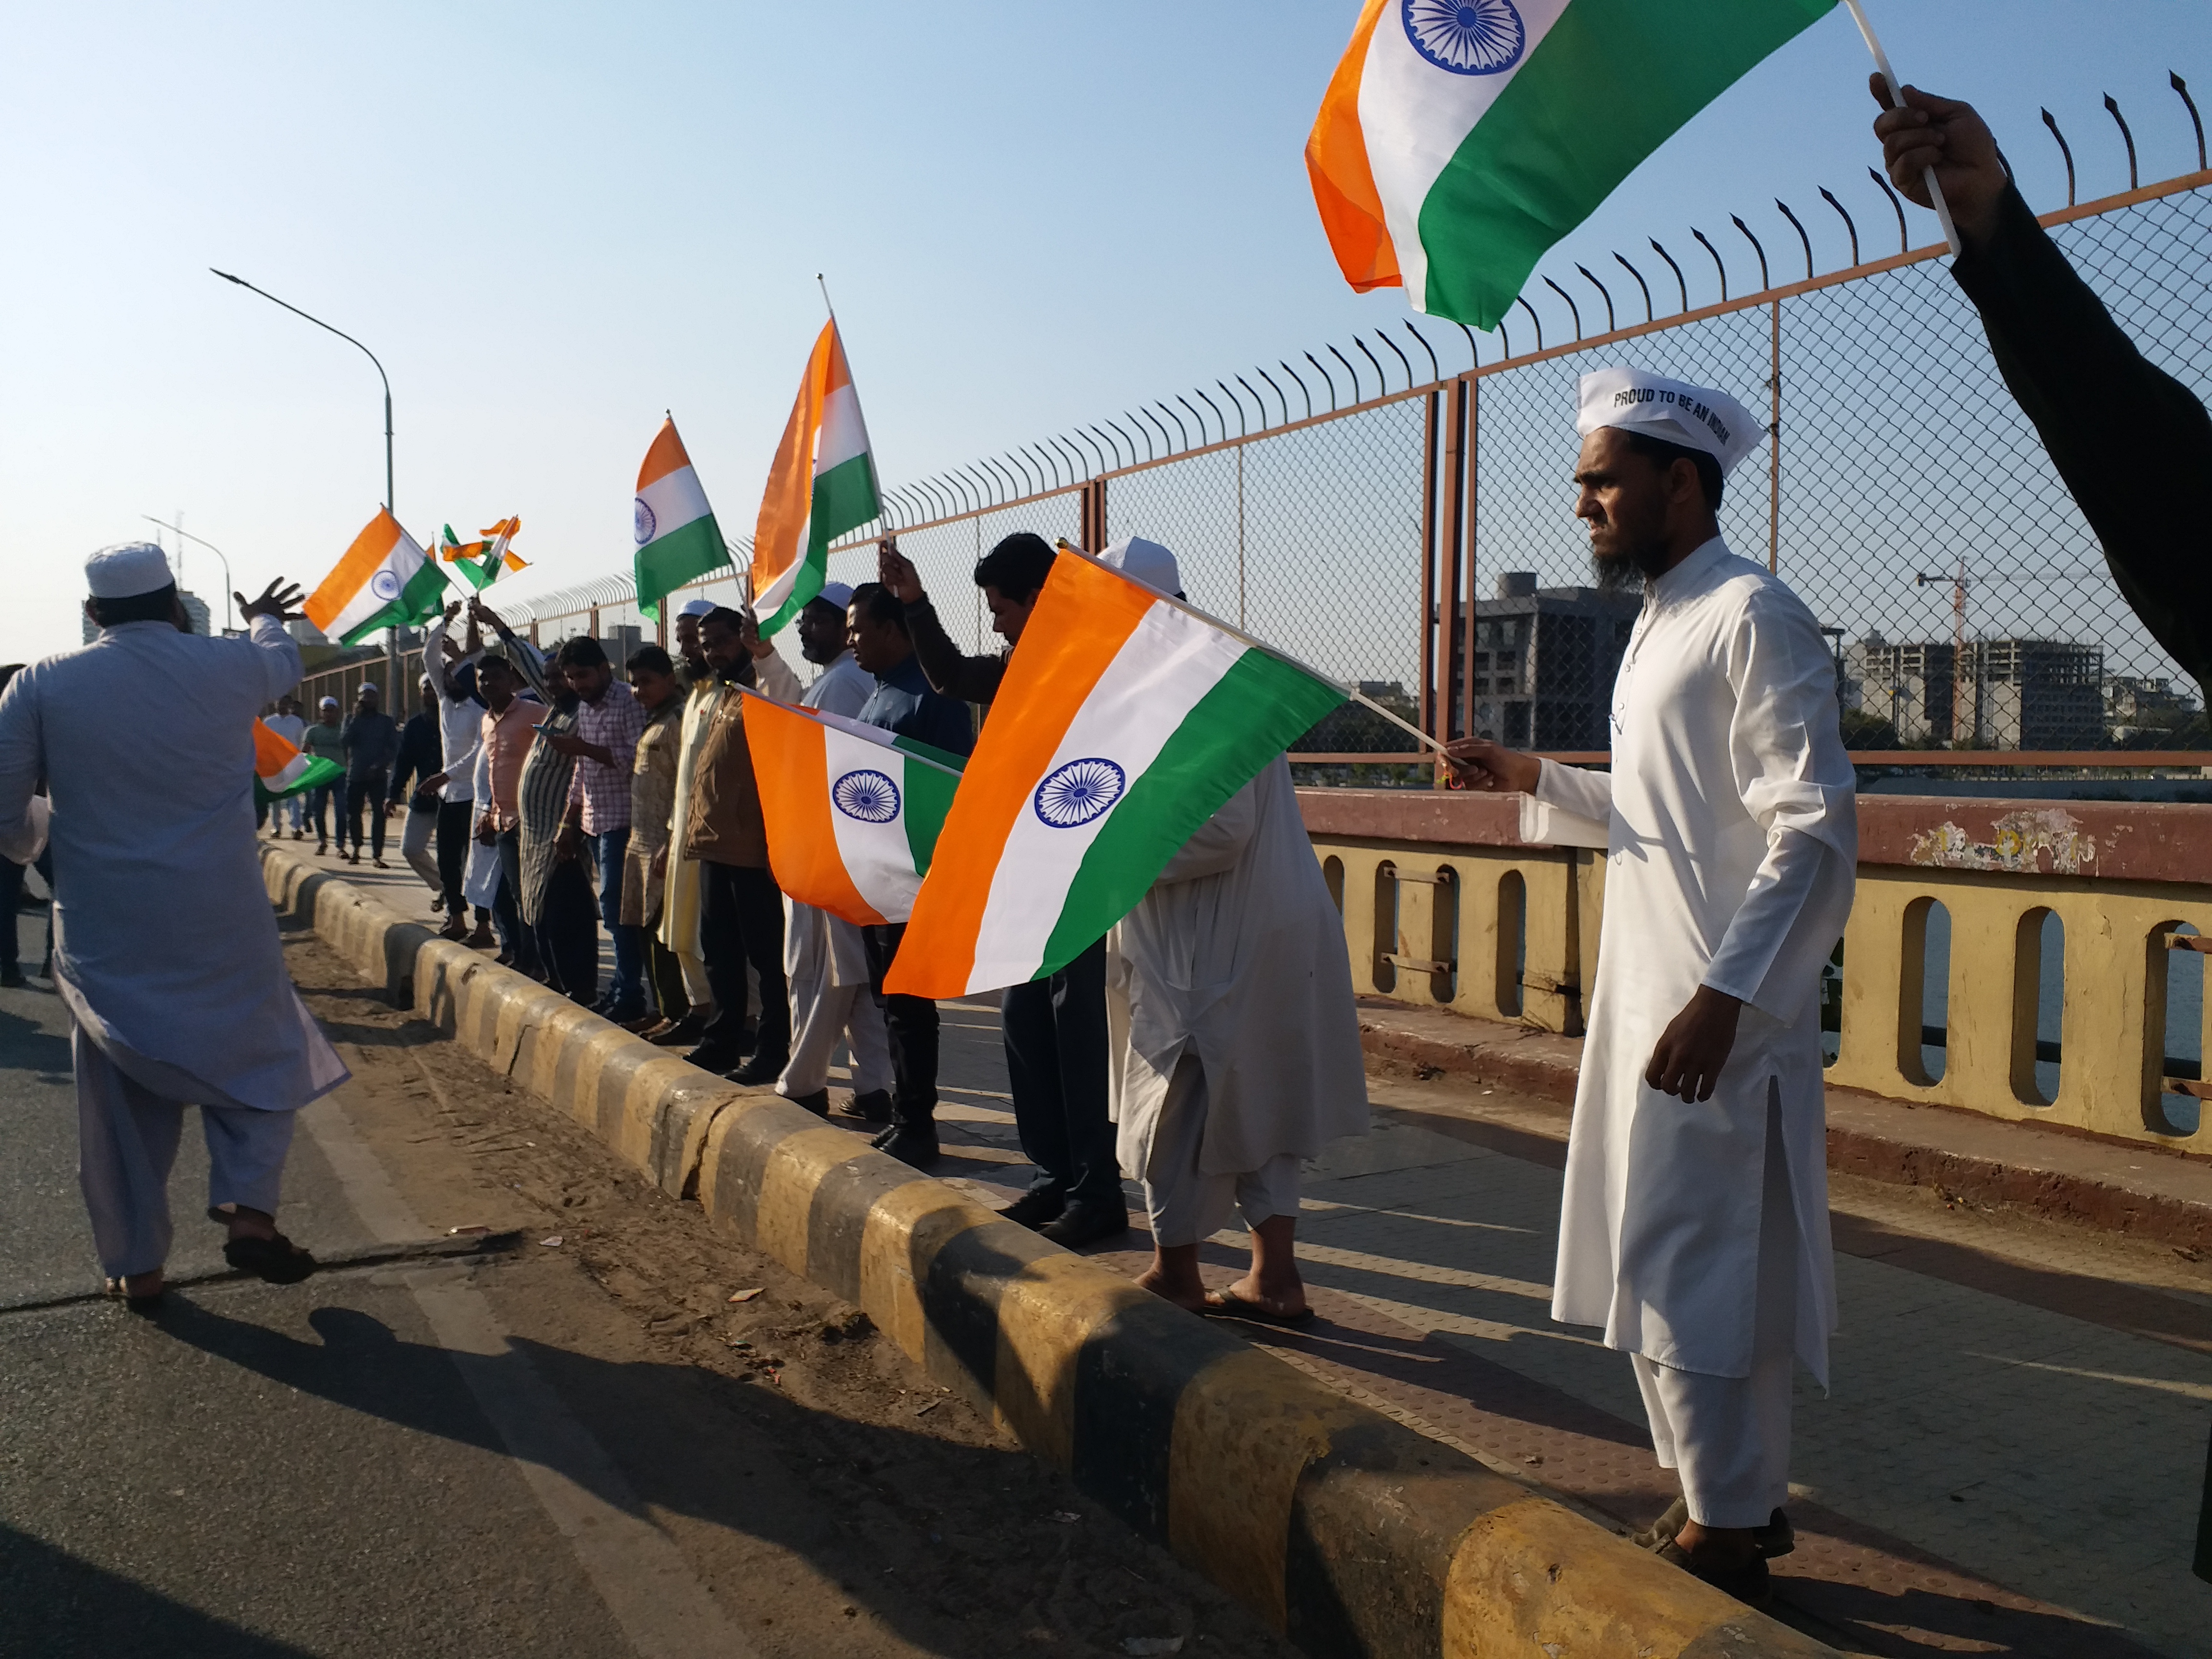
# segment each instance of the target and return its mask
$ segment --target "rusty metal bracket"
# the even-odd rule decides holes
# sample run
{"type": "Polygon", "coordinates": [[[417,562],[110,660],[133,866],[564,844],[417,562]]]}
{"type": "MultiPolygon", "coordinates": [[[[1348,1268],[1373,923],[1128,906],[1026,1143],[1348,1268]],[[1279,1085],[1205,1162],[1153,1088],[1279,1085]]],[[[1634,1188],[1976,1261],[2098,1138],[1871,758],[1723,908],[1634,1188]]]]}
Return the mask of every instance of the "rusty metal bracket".
{"type": "Polygon", "coordinates": [[[1408,970],[1437,974],[1450,974],[1455,972],[1455,963],[1419,958],[1392,953],[1383,953],[1381,959],[1384,962],[1408,970]]]}

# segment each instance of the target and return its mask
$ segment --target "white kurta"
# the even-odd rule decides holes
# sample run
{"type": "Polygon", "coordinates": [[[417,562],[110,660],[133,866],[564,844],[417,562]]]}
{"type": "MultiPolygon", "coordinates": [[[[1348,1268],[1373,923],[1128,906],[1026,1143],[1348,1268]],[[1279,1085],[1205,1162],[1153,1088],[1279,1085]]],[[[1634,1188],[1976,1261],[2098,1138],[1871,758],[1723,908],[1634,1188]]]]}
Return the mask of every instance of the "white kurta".
{"type": "Polygon", "coordinates": [[[471,697],[453,696],[452,675],[478,658],[472,654],[448,665],[442,653],[449,626],[441,614],[425,630],[422,656],[425,676],[432,680],[441,732],[443,769],[447,777],[439,793],[441,800],[449,803],[474,800],[474,764],[480,743],[483,706],[471,697]]]}
{"type": "Polygon", "coordinates": [[[1198,1167],[1207,1175],[1255,1172],[1279,1155],[1311,1158],[1331,1139],[1365,1133],[1369,1124],[1362,1051],[1342,926],[1304,825],[1287,763],[1279,757],[1227,803],[1177,854],[1142,901],[1108,936],[1107,995],[1115,1053],[1109,1073],[1121,1168],[1150,1180],[1155,1138],[1176,1062],[1188,1052],[1202,1066],[1209,1104],[1198,1167]]]}
{"type": "MultiPolygon", "coordinates": [[[[870,977],[860,927],[811,906],[793,902],[787,896],[786,966],[795,1005],[804,986],[867,986],[870,977]]],[[[860,669],[848,649],[830,664],[798,700],[803,707],[854,718],[878,686],[873,676],[860,669]]]]}
{"type": "Polygon", "coordinates": [[[0,853],[25,831],[33,791],[42,774],[51,792],[55,981],[73,1018],[122,1070],[163,1097],[207,1105],[290,1111],[342,1083],[349,1073],[292,988],[261,873],[254,830],[252,722],[262,707],[300,681],[301,658],[278,621],[258,617],[248,638],[215,639],[184,635],[165,622],[135,622],[105,629],[94,644],[32,664],[0,692],[0,853]]]}
{"type": "Polygon", "coordinates": [[[1558,809],[1607,823],[1607,869],[1599,957],[1568,1154],[1553,1317],[1605,1328],[1605,1344],[1680,1370],[1741,1377],[1752,1370],[1769,1083],[1776,1084],[1799,1242],[1796,1353],[1824,1387],[1837,1310],[1828,1216],[1817,984],[1852,902],[1856,850],[1854,775],[1839,738],[1832,658],[1810,611],[1780,580],[1713,539],[1650,586],[1613,688],[1611,776],[1544,763],[1537,796],[1558,809]],[[1702,983],[1744,1000],[1735,1047],[1711,1099],[1693,1104],[1658,1092],[1643,1080],[1658,1037],[1702,983]]]}

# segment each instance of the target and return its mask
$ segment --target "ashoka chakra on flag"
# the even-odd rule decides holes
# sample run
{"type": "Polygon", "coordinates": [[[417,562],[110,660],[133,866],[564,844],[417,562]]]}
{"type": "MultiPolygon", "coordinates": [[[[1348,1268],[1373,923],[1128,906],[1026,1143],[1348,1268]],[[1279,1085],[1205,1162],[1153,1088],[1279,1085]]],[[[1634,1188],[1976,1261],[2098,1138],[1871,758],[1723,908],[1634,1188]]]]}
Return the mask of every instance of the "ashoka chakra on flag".
{"type": "Polygon", "coordinates": [[[1125,769],[1109,758],[1091,757],[1069,762],[1047,775],[1036,792],[1034,810],[1042,822],[1054,829],[1075,828],[1106,811],[1122,794],[1127,787],[1125,769]]]}
{"type": "Polygon", "coordinates": [[[1525,27],[1511,0],[1401,0],[1403,22],[1408,39],[1425,60],[1455,74],[1485,75],[1500,73],[1519,62],[1526,46],[1525,27]]]}
{"type": "Polygon", "coordinates": [[[895,782],[884,773],[870,769],[852,771],[839,777],[830,790],[833,805],[847,816],[867,823],[886,823],[898,816],[901,805],[900,793],[895,782]]]}

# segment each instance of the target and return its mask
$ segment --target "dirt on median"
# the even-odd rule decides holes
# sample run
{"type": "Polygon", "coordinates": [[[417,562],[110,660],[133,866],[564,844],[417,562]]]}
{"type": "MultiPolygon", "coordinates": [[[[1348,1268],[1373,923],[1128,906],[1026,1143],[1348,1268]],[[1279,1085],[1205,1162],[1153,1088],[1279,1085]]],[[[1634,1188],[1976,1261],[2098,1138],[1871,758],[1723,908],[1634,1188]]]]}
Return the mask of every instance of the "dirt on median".
{"type": "Polygon", "coordinates": [[[1096,1505],[897,1352],[860,1311],[715,1231],[695,1203],[671,1199],[619,1163],[598,1141],[406,1012],[394,1009],[310,933],[288,926],[285,950],[296,983],[356,1074],[340,1102],[428,1228],[520,1229],[524,1243],[481,1278],[504,1321],[629,1473],[641,1462],[668,1466],[637,1482],[642,1498],[763,1653],[817,1653],[829,1632],[850,1653],[1291,1656],[1296,1651],[1249,1614],[1096,1505]]]}

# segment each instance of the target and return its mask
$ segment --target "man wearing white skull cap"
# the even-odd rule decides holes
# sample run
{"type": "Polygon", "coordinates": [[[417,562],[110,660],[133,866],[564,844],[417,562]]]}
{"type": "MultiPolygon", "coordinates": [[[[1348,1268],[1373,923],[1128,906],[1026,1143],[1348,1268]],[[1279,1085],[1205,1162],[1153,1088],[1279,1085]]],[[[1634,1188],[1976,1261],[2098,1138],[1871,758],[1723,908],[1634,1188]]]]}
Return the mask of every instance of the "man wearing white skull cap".
{"type": "Polygon", "coordinates": [[[1614,368],[1582,379],[1577,507],[1602,586],[1642,585],[1644,602],[1613,690],[1610,775],[1540,761],[1473,738],[1450,745],[1462,785],[1527,793],[1563,823],[1553,838],[1607,848],[1600,949],[1567,1162],[1553,1317],[1603,1328],[1606,1345],[1630,1352],[1661,1463],[1679,1469],[1685,1496],[1639,1541],[1753,1603],[1767,1592],[1766,1558],[1793,1547],[1785,1516],[1793,1353],[1825,1388],[1836,1308],[1826,1182],[1818,982],[1852,902],[1856,848],[1854,775],[1840,739],[1832,659],[1811,612],[1773,574],[1729,551],[1715,519],[1727,472],[1754,447],[1762,431],[1733,398],[1635,370],[1614,368]]]}
{"type": "Polygon", "coordinates": [[[276,584],[242,607],[249,637],[212,639],[191,635],[161,550],[138,544],[101,550],[88,560],[88,615],[101,630],[93,644],[32,664],[0,693],[0,855],[21,858],[32,830],[32,799],[42,777],[51,799],[55,983],[74,1021],[73,1056],[80,1115],[80,1178],[104,1273],[139,1312],[157,1306],[172,1231],[165,1193],[186,1104],[199,1106],[210,1160],[210,1214],[227,1225],[231,1265],[275,1282],[296,1282],[314,1262],[275,1229],[279,1186],[296,1111],[349,1075],[290,984],[262,880],[254,839],[252,724],[260,708],[299,683],[301,659],[283,626],[300,590],[276,584]],[[149,746],[111,715],[115,706],[161,708],[165,740],[149,746]]]}

